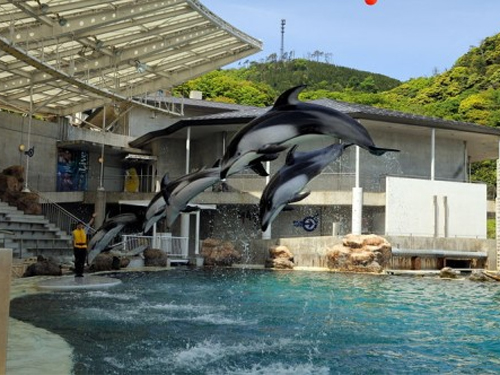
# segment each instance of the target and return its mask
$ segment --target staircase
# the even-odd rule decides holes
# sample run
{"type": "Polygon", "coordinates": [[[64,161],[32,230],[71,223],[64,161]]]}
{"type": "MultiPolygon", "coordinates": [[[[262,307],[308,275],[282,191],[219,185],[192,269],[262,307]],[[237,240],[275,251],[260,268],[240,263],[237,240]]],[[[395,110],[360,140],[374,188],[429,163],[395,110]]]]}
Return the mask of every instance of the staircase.
{"type": "Polygon", "coordinates": [[[43,215],[33,215],[25,214],[16,208],[0,201],[0,247],[11,248],[13,252],[13,257],[21,259],[41,255],[46,257],[55,256],[63,256],[72,257],[72,245],[71,236],[51,223],[43,215]]]}

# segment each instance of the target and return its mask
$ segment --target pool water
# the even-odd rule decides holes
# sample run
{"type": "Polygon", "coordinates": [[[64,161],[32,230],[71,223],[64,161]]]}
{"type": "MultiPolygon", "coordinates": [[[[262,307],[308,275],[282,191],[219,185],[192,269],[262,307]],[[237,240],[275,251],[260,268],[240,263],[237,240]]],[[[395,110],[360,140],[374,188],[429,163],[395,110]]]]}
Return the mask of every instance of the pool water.
{"type": "Polygon", "coordinates": [[[163,272],[118,273],[111,276],[121,279],[122,283],[108,290],[49,292],[16,298],[11,303],[11,316],[61,335],[74,349],[74,374],[389,374],[500,374],[500,283],[475,283],[471,281],[302,271],[278,272],[249,270],[189,270],[177,269],[163,272]]]}

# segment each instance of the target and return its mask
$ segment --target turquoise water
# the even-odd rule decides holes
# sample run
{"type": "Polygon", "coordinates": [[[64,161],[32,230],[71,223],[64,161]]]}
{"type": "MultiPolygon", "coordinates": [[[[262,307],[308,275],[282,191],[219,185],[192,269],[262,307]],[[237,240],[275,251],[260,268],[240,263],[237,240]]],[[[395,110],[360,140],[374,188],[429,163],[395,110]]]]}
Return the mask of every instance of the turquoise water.
{"type": "Polygon", "coordinates": [[[75,349],[75,374],[369,374],[500,374],[500,283],[480,283],[422,278],[292,271],[284,272],[229,270],[187,270],[177,269],[163,272],[114,274],[123,283],[108,290],[44,293],[17,298],[11,302],[11,316],[59,334],[75,349]]]}

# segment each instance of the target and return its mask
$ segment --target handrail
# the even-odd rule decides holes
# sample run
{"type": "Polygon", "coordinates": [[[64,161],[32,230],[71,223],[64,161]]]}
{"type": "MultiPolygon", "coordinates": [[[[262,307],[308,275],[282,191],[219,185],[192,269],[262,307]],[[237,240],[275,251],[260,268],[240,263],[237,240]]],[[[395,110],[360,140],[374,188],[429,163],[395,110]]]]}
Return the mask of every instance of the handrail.
{"type": "MultiPolygon", "coordinates": [[[[68,234],[70,234],[78,222],[82,222],[82,220],[65,209],[57,203],[43,196],[40,192],[31,190],[39,197],[40,203],[42,207],[42,213],[49,222],[53,223],[57,227],[68,234]]],[[[89,233],[94,233],[95,229],[89,226],[88,227],[89,233]]]]}

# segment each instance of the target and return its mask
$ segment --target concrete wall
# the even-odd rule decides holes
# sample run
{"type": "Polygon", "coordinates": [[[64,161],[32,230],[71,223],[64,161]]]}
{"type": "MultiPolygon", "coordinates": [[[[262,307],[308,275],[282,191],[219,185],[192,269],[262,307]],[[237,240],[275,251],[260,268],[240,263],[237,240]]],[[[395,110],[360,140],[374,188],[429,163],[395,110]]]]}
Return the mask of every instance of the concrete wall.
{"type": "Polygon", "coordinates": [[[57,166],[57,150],[56,143],[58,139],[61,139],[61,127],[58,123],[46,122],[32,119],[31,129],[29,132],[29,119],[23,116],[8,113],[0,111],[0,129],[1,133],[0,142],[0,170],[13,165],[22,165],[28,169],[28,183],[33,189],[44,191],[56,191],[57,166]],[[19,147],[22,143],[27,149],[34,146],[35,150],[34,156],[30,158],[23,153],[19,151],[19,147]],[[30,135],[28,141],[28,132],[30,135]]]}
{"type": "MultiPolygon", "coordinates": [[[[129,112],[128,119],[129,128],[127,136],[128,135],[134,138],[139,137],[149,132],[158,130],[166,127],[180,120],[181,116],[168,115],[158,112],[154,113],[150,110],[140,107],[136,107],[129,112]]],[[[181,111],[180,106],[175,109],[181,111]]]]}
{"type": "Polygon", "coordinates": [[[486,185],[412,179],[389,177],[387,181],[386,204],[386,235],[407,235],[449,237],[486,238],[486,218],[487,214],[486,185]]]}
{"type": "Polygon", "coordinates": [[[216,161],[222,157],[223,153],[223,133],[219,132],[208,135],[200,140],[193,141],[191,144],[191,151],[190,163],[191,169],[197,169],[203,167],[212,167],[216,161]]]}
{"type": "MultiPolygon", "coordinates": [[[[271,224],[271,238],[311,238],[321,236],[343,235],[351,233],[351,206],[294,205],[292,210],[282,211],[276,220],[271,224]]],[[[239,242],[262,238],[262,232],[260,228],[259,209],[258,204],[218,204],[216,210],[201,211],[201,238],[207,238],[214,237],[239,242]]],[[[363,233],[373,233],[376,226],[375,220],[379,212],[379,207],[364,207],[363,233]]],[[[174,228],[174,235],[178,235],[174,228]]],[[[221,196],[226,194],[220,192],[221,196]]],[[[378,233],[383,235],[383,231],[378,233]]]]}
{"type": "Polygon", "coordinates": [[[162,138],[151,143],[152,153],[158,157],[156,165],[158,178],[161,179],[167,172],[170,179],[174,179],[185,174],[186,162],[185,152],[186,144],[184,140],[162,138]]]}
{"type": "Polygon", "coordinates": [[[10,300],[10,287],[11,275],[12,253],[11,249],[0,248],[0,374],[6,374],[7,347],[8,339],[9,314],[10,300]]]}
{"type": "MultiPolygon", "coordinates": [[[[380,157],[375,156],[363,151],[361,155],[361,174],[366,176],[375,175],[402,175],[423,178],[431,178],[431,129],[428,129],[428,135],[407,133],[402,130],[389,132],[377,130],[371,130],[368,123],[367,129],[377,145],[381,147],[400,149],[400,153],[388,153],[380,157]]],[[[465,182],[467,170],[465,164],[465,144],[459,140],[445,138],[437,132],[436,137],[435,172],[435,178],[438,179],[465,182]]],[[[370,186],[362,186],[366,189],[370,186]]]]}
{"type": "MultiPolygon", "coordinates": [[[[474,238],[440,238],[409,236],[384,236],[391,244],[393,248],[409,250],[430,250],[434,249],[439,250],[462,251],[471,252],[484,252],[488,254],[486,268],[492,270],[497,270],[496,262],[497,256],[495,240],[474,238]]],[[[435,264],[435,258],[422,260],[428,264],[423,263],[422,268],[433,268],[435,264]]],[[[409,258],[406,259],[407,265],[400,264],[400,269],[411,269],[408,263],[409,258]]]]}
{"type": "MultiPolygon", "coordinates": [[[[323,236],[318,237],[285,238],[269,240],[253,239],[250,243],[249,251],[244,258],[244,262],[250,264],[258,264],[263,265],[268,257],[270,247],[276,245],[286,245],[294,255],[295,265],[301,267],[327,267],[325,257],[328,251],[335,245],[342,243],[342,237],[338,236],[323,236]]],[[[494,240],[464,239],[436,239],[421,237],[404,237],[384,236],[394,248],[407,249],[420,249],[423,251],[431,249],[462,251],[475,251],[488,253],[488,257],[486,268],[492,270],[496,270],[496,253],[494,240]]],[[[393,257],[393,266],[398,266],[394,269],[410,269],[411,258],[393,257]]],[[[435,259],[427,258],[423,257],[422,269],[437,269],[437,264],[435,259]]]]}

